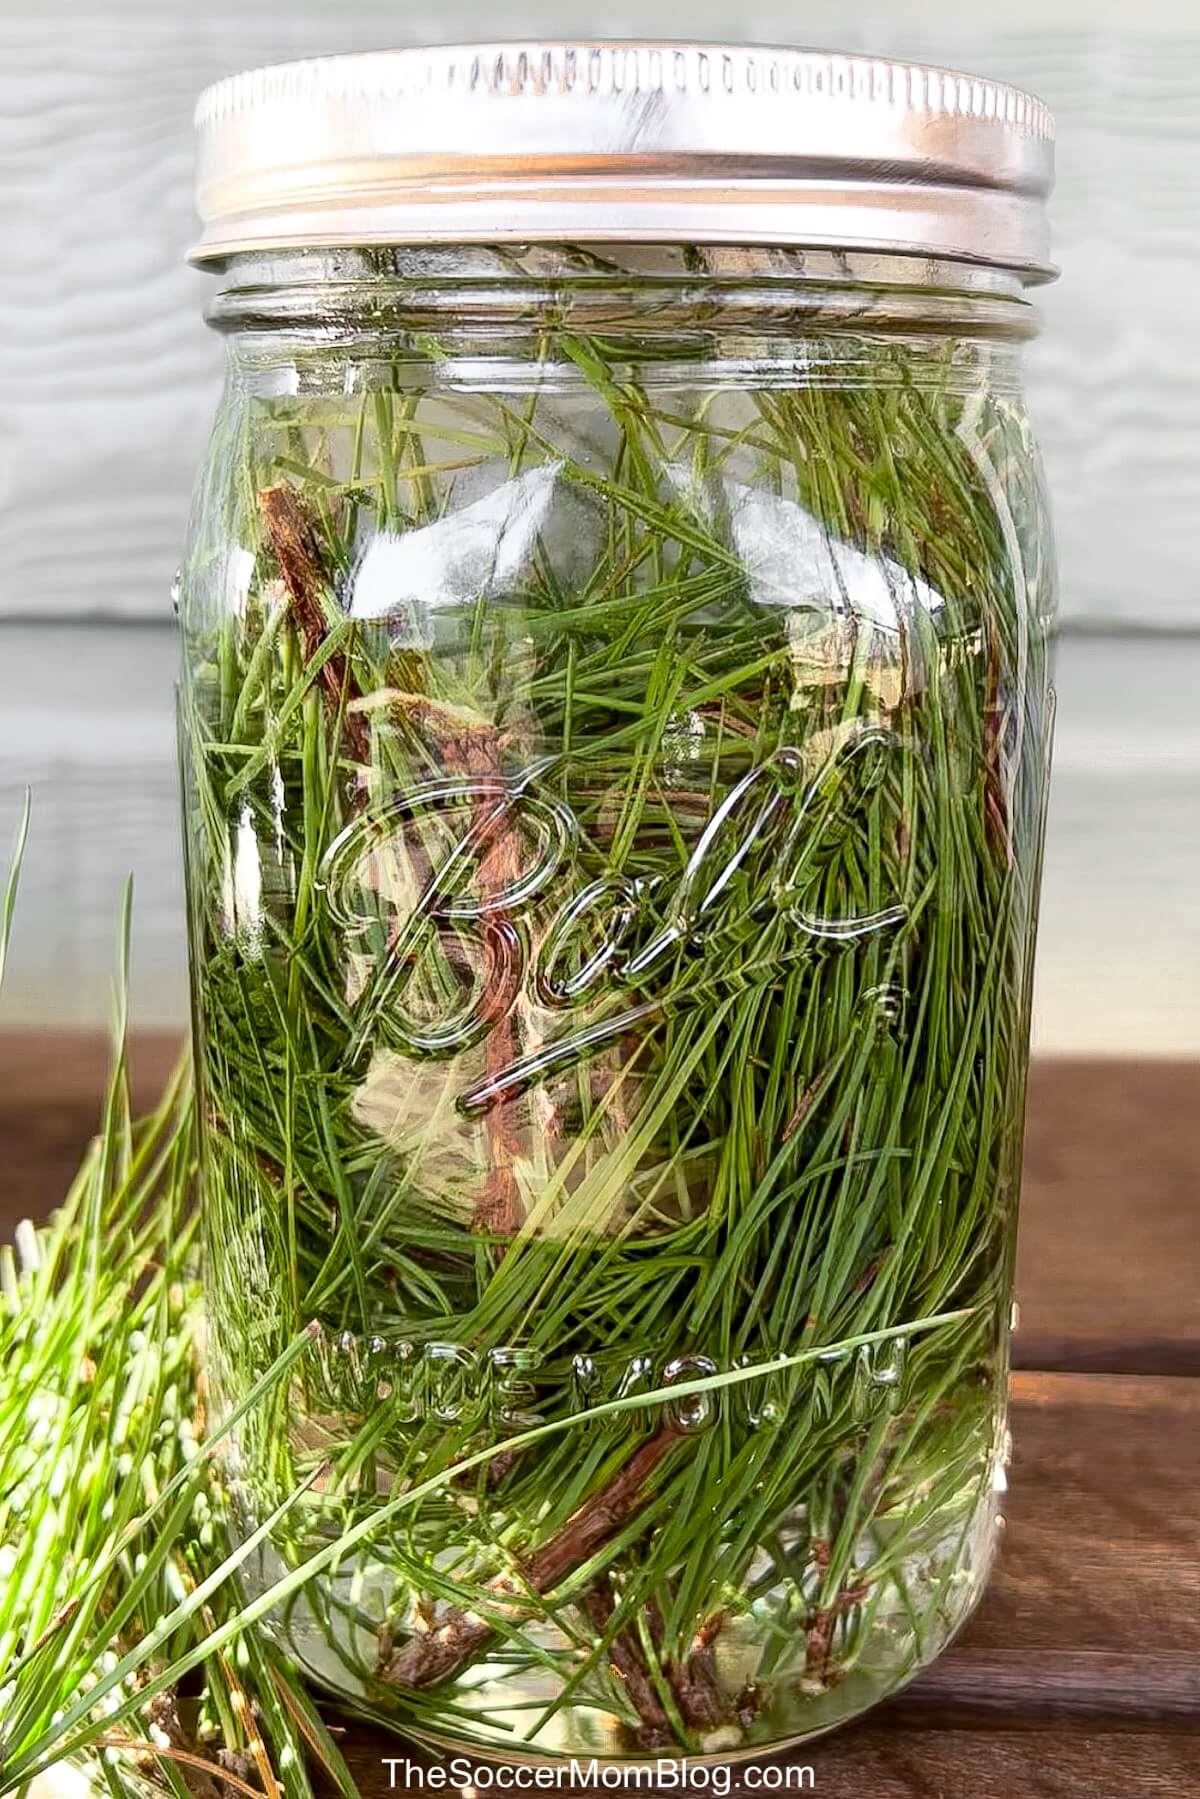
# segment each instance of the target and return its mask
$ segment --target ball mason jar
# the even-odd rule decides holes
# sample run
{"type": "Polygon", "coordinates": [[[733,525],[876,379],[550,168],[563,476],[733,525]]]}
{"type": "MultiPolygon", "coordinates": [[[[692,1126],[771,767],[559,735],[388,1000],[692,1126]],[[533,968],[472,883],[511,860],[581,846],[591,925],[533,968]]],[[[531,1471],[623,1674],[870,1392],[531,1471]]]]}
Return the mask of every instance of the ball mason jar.
{"type": "Polygon", "coordinates": [[[408,53],[303,66],[229,82],[201,107],[203,262],[218,273],[209,318],[227,343],[227,384],[200,481],[181,587],[181,748],[214,1418],[241,1413],[224,1452],[259,1591],[281,1584],[273,1627],[313,1680],[430,1741],[503,1756],[744,1756],[821,1732],[898,1688],[945,1645],[979,1598],[996,1540],[1033,949],[1053,700],[1048,655],[1055,577],[1041,472],[1021,393],[1031,282],[1044,274],[1048,125],[1036,102],[962,77],[790,52],[558,48],[408,53]]]}

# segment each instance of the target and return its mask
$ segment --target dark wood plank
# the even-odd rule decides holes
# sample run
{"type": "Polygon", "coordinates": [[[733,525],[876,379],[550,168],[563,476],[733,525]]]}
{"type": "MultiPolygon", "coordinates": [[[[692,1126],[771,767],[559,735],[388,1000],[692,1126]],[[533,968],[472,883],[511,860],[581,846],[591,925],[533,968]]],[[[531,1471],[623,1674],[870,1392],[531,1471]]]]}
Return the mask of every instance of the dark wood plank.
{"type": "Polygon", "coordinates": [[[1200,1187],[1200,1062],[1125,1062],[1036,1060],[1031,1071],[1017,1283],[1022,1322],[1014,1344],[1014,1361],[1022,1367],[1200,1374],[1200,1233],[1196,1202],[1200,1187]]]}
{"type": "Polygon", "coordinates": [[[1008,1522],[998,1570],[984,1603],[962,1638],[963,1647],[986,1654],[1054,1655],[1111,1651],[1133,1658],[1167,1651],[1200,1659],[1200,1382],[1185,1378],[1017,1373],[1012,1384],[1013,1463],[1005,1509],[1008,1522]]]}
{"type": "MultiPolygon", "coordinates": [[[[110,1040],[98,1033],[0,1032],[0,1232],[6,1239],[20,1218],[44,1218],[63,1197],[97,1124],[110,1057],[110,1040]]],[[[130,1056],[134,1103],[138,1109],[150,1109],[160,1093],[182,1044],[177,1034],[139,1034],[131,1044],[130,1056]]]]}
{"type": "Polygon", "coordinates": [[[815,1770],[811,1790],[822,1799],[1194,1799],[1200,1792],[1200,1743],[1194,1738],[1132,1736],[1100,1731],[1058,1730],[1051,1739],[1039,1733],[992,1731],[975,1733],[904,1731],[876,1727],[856,1730],[814,1746],[801,1761],[815,1770]]]}
{"type": "Polygon", "coordinates": [[[1022,1727],[1048,1722],[1095,1720],[1137,1728],[1155,1725],[1200,1729],[1200,1660],[1194,1654],[1066,1649],[1001,1649],[988,1654],[967,1638],[931,1668],[889,1708],[889,1715],[914,1724],[923,1718],[952,1719],[956,1725],[1012,1726],[1018,1719],[1022,1727]]]}

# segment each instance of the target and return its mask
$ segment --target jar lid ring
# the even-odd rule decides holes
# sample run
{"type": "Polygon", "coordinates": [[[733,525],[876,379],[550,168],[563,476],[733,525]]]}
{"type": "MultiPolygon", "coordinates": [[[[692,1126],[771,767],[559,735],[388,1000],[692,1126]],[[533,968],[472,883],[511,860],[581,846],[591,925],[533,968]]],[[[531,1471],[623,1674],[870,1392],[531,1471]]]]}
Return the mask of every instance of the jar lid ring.
{"type": "Polygon", "coordinates": [[[811,50],[750,46],[583,41],[414,48],[301,61],[235,75],[206,90],[197,105],[197,198],[203,229],[192,260],[215,263],[241,251],[317,247],[484,242],[675,242],[783,245],[967,260],[1016,271],[1031,282],[1052,276],[1045,204],[1053,182],[1053,120],[1042,102],[1014,87],[924,65],[811,50]]]}

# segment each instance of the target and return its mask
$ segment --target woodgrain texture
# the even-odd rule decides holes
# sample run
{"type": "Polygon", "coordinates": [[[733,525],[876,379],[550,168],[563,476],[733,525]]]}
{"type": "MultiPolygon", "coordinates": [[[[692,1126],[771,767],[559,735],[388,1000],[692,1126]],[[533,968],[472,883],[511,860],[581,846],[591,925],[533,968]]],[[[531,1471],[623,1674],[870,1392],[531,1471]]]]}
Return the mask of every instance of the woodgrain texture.
{"type": "MultiPolygon", "coordinates": [[[[960,1641],[967,1661],[962,1692],[978,1698],[972,1661],[988,1662],[1019,1683],[1036,1680],[1047,1703],[1070,1705],[1075,1694],[1121,1688],[1126,1664],[1150,1699],[1150,1672],[1160,1657],[1176,1678],[1189,1669],[1190,1714],[1200,1718],[1200,1381],[1187,1378],[1025,1372],[1014,1375],[1012,1385],[1013,1464],[1010,1473],[1004,1552],[987,1598],[960,1641]],[[1056,1693],[1051,1679],[1057,1669],[1067,1677],[1062,1693],[1056,1693]]],[[[1068,1245],[1050,1235],[1062,1266],[1068,1245]]],[[[950,1672],[934,1680],[935,1690],[946,1693],[950,1672]]],[[[1114,1359],[1119,1357],[1120,1330],[1109,1339],[1114,1359]]]]}
{"type": "Polygon", "coordinates": [[[970,1734],[959,1731],[915,1732],[875,1728],[815,1746],[807,1760],[815,1767],[814,1791],[823,1799],[1194,1799],[1197,1792],[1197,1745],[1194,1739],[1120,1735],[1085,1729],[1057,1729],[1051,1737],[1006,1729],[970,1734]]]}
{"type": "MultiPolygon", "coordinates": [[[[217,346],[198,323],[206,283],[180,261],[192,232],[189,108],[200,85],[235,68],[278,58],[389,43],[596,30],[596,11],[582,0],[510,0],[500,13],[468,0],[398,10],[387,0],[356,0],[336,9],[301,4],[122,0],[51,0],[0,20],[0,611],[11,617],[163,617],[220,364],[217,346]]],[[[834,0],[812,0],[802,15],[774,0],[736,9],[726,0],[626,0],[604,12],[612,34],[803,39],[954,63],[1034,87],[1054,106],[1060,121],[1060,183],[1054,218],[1064,281],[1044,296],[1049,332],[1032,357],[1032,387],[1056,497],[1068,618],[1146,626],[1200,627],[1192,537],[1200,498],[1200,360],[1193,354],[1195,277],[1200,256],[1200,13],[1180,0],[1112,0],[1088,9],[1076,0],[965,9],[946,0],[866,0],[849,14],[834,0]]]]}
{"type": "MultiPolygon", "coordinates": [[[[110,1060],[110,1040],[98,1032],[0,1031],[0,1241],[7,1241],[20,1219],[43,1220],[63,1198],[97,1127],[110,1060]]],[[[184,1045],[176,1033],[141,1034],[131,1042],[130,1061],[135,1111],[145,1112],[155,1104],[184,1045]]]]}
{"type": "Polygon", "coordinates": [[[1160,1062],[1034,1060],[1030,1081],[1017,1278],[1021,1319],[1014,1343],[1014,1359],[1019,1368],[1200,1374],[1200,1061],[1160,1062]]]}
{"type": "MultiPolygon", "coordinates": [[[[1195,1202],[1200,1189],[1200,1062],[1112,1062],[1034,1059],[1030,1080],[1017,1278],[1021,1324],[1013,1343],[1018,1369],[1130,1374],[1200,1374],[1200,1235],[1195,1202]]],[[[107,1038],[98,1032],[56,1032],[0,1030],[0,1235],[23,1216],[42,1217],[60,1199],[95,1126],[108,1057],[107,1038]]],[[[179,1032],[137,1033],[131,1050],[136,1100],[152,1104],[181,1047],[179,1032]]]]}

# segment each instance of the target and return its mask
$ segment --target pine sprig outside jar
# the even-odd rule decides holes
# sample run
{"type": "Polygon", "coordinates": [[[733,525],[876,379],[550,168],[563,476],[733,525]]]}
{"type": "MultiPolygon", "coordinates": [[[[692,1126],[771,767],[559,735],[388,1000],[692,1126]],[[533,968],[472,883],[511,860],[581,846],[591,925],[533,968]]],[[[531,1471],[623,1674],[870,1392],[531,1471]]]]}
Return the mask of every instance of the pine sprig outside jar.
{"type": "MultiPolygon", "coordinates": [[[[427,1738],[506,1754],[743,1755],[822,1731],[898,1687],[945,1645],[980,1595],[995,1541],[1033,946],[1052,705],[1048,658],[1054,575],[1041,476],[1020,393],[1028,256],[967,260],[970,244],[914,242],[902,211],[889,244],[826,244],[807,175],[794,175],[795,240],[754,247],[762,191],[743,201],[747,239],[648,241],[631,198],[626,242],[600,241],[590,192],[538,200],[510,173],[509,201],[549,215],[525,242],[455,240],[452,201],[432,243],[387,210],[429,204],[384,182],[372,228],[348,202],[338,230],[248,213],[209,226],[230,375],[198,495],[182,588],[181,732],[213,1396],[228,1411],[307,1327],[320,1333],[288,1389],[242,1421],[226,1469],[250,1530],[304,1484],[259,1561],[263,1587],[351,1529],[368,1533],[277,1614],[280,1637],[319,1683],[427,1738]]],[[[347,58],[209,104],[210,159],[254,106],[333,107],[359,79],[347,58]]],[[[515,77],[467,83],[482,117],[547,96],[515,77]]],[[[565,78],[557,101],[603,123],[611,88],[565,78]]],[[[365,105],[393,107],[418,53],[396,53],[365,105]]],[[[1042,143],[1014,101],[988,115],[997,142],[1042,143]]],[[[720,214],[699,164],[680,219],[720,214]]]]}

